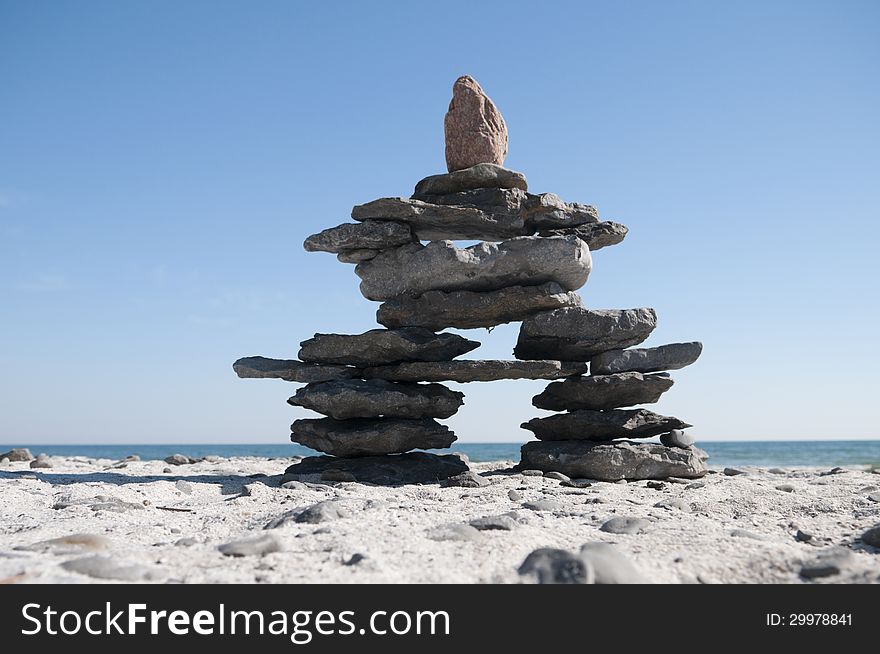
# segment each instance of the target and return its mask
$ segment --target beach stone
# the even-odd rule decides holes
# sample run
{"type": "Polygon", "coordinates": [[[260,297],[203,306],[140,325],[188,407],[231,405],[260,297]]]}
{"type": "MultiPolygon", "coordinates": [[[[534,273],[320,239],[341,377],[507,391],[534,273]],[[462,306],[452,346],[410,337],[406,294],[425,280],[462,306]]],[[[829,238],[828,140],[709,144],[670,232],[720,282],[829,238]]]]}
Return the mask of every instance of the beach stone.
{"type": "Polygon", "coordinates": [[[880,502],[880,492],[872,492],[867,495],[867,499],[874,502],[880,502]]]}
{"type": "Polygon", "coordinates": [[[174,471],[170,468],[166,467],[164,468],[163,468],[162,472],[166,474],[171,473],[174,471]]]}
{"type": "Polygon", "coordinates": [[[453,172],[469,168],[478,164],[486,163],[503,165],[508,149],[508,133],[505,121],[495,105],[476,81],[467,74],[458,78],[454,84],[452,98],[444,119],[445,145],[445,154],[448,172],[453,172]]]}
{"type": "Polygon", "coordinates": [[[590,362],[592,374],[609,374],[629,371],[646,373],[679,369],[694,363],[699,357],[702,351],[702,343],[698,342],[670,344],[652,348],[630,349],[616,349],[600,353],[593,357],[590,362]]]}
{"type": "Polygon", "coordinates": [[[528,476],[543,477],[544,472],[542,470],[532,469],[525,469],[520,471],[520,474],[524,476],[528,476]]]}
{"type": "Polygon", "coordinates": [[[645,340],[655,328],[657,319],[654,309],[646,308],[623,310],[598,310],[570,307],[532,315],[523,321],[513,356],[519,359],[552,359],[574,361],[588,361],[597,354],[612,349],[635,345],[645,340]]]}
{"type": "Polygon", "coordinates": [[[422,484],[437,483],[468,470],[468,465],[455,455],[437,455],[424,452],[411,452],[406,454],[349,458],[349,459],[325,456],[306,457],[302,461],[287,468],[281,481],[298,480],[305,476],[320,475],[325,469],[337,469],[350,473],[358,482],[383,485],[422,484]]]}
{"type": "Polygon", "coordinates": [[[259,534],[261,535],[234,540],[220,545],[218,549],[221,553],[227,556],[237,557],[254,556],[261,556],[282,550],[281,543],[274,535],[268,534],[259,534]]]}
{"type": "MultiPolygon", "coordinates": [[[[470,189],[444,194],[414,194],[410,199],[436,205],[474,207],[489,213],[513,214],[528,211],[536,197],[519,188],[499,188],[485,187],[483,188],[470,189]]],[[[524,232],[516,235],[532,235],[524,232]]]]}
{"type": "Polygon", "coordinates": [[[412,382],[418,381],[431,382],[451,381],[460,383],[477,382],[485,382],[508,379],[557,379],[586,373],[586,364],[578,362],[493,360],[457,360],[444,362],[418,362],[404,363],[393,366],[368,367],[361,372],[365,378],[377,378],[391,381],[412,382]]]}
{"type": "Polygon", "coordinates": [[[790,484],[783,484],[775,486],[775,489],[781,491],[791,493],[796,491],[794,490],[796,490],[794,486],[790,484]]]}
{"type": "Polygon", "coordinates": [[[620,243],[624,240],[628,232],[628,228],[620,223],[607,221],[583,224],[573,227],[539,230],[538,235],[543,237],[572,235],[576,236],[587,244],[591,252],[620,243]]]}
{"type": "Polygon", "coordinates": [[[585,478],[606,481],[653,479],[663,479],[673,476],[689,479],[701,477],[706,474],[705,464],[695,451],[699,448],[684,449],[667,447],[653,443],[634,443],[627,441],[596,443],[589,441],[533,441],[522,445],[522,466],[547,471],[556,470],[575,478],[585,478]]]}
{"type": "Polygon", "coordinates": [[[753,540],[757,540],[761,541],[766,540],[764,536],[745,529],[739,528],[735,528],[730,531],[730,536],[738,538],[744,538],[753,540]]]}
{"type": "Polygon", "coordinates": [[[564,482],[571,480],[568,476],[556,471],[550,471],[545,473],[542,475],[546,478],[557,480],[564,482]]]}
{"type": "Polygon", "coordinates": [[[810,542],[814,539],[814,535],[811,533],[803,531],[798,529],[795,535],[795,540],[798,542],[803,542],[805,543],[810,542]]]}
{"type": "Polygon", "coordinates": [[[768,473],[776,475],[783,475],[787,474],[787,471],[783,469],[779,468],[771,468],[767,470],[768,473]]]}
{"type": "Polygon", "coordinates": [[[535,511],[558,511],[562,509],[562,504],[556,500],[547,498],[549,499],[541,499],[525,502],[522,504],[523,508],[535,511]]]}
{"type": "Polygon", "coordinates": [[[351,378],[359,372],[356,368],[346,366],[305,363],[295,360],[281,360],[256,356],[238,359],[232,366],[239,378],[272,378],[301,383],[314,383],[351,378]]]}
{"type": "Polygon", "coordinates": [[[436,541],[479,541],[484,539],[484,535],[476,528],[468,524],[453,523],[439,526],[429,529],[426,534],[429,539],[436,541]]]}
{"type": "Polygon", "coordinates": [[[190,547],[195,545],[199,542],[194,538],[190,537],[186,537],[178,540],[174,542],[174,545],[178,547],[190,547]]]}
{"type": "Polygon", "coordinates": [[[692,446],[695,441],[694,437],[689,433],[680,429],[674,429],[669,432],[660,435],[660,443],[668,447],[672,447],[687,448],[692,446]]]}
{"type": "Polygon", "coordinates": [[[841,573],[852,564],[853,556],[852,552],[846,548],[835,547],[820,553],[814,560],[807,563],[802,566],[800,572],[800,576],[807,579],[814,579],[835,576],[841,573]]]}
{"type": "Polygon", "coordinates": [[[534,418],[522,424],[522,428],[533,432],[538,439],[550,441],[563,440],[579,440],[608,441],[620,438],[648,438],[673,429],[679,429],[692,426],[676,418],[663,416],[644,409],[612,409],[601,411],[581,409],[542,418],[534,418]]]}
{"type": "Polygon", "coordinates": [[[371,221],[344,224],[324,230],[307,238],[304,243],[304,249],[309,252],[320,251],[339,254],[350,251],[372,250],[376,251],[398,246],[412,241],[414,237],[409,225],[405,223],[385,220],[371,221]]]}
{"type": "Polygon", "coordinates": [[[845,468],[837,466],[827,471],[821,472],[819,476],[827,476],[841,474],[848,472],[845,468]]]}
{"type": "Polygon", "coordinates": [[[281,484],[279,487],[288,490],[310,490],[309,486],[302,482],[296,481],[288,481],[281,484]]]}
{"type": "Polygon", "coordinates": [[[549,548],[539,548],[530,553],[518,569],[519,576],[533,576],[538,584],[587,584],[594,583],[594,575],[591,565],[581,557],[561,549],[549,548]]]}
{"type": "Polygon", "coordinates": [[[880,548],[880,524],[877,524],[863,533],[860,540],[865,544],[876,548],[880,548]]]}
{"type": "Polygon", "coordinates": [[[448,328],[466,329],[488,327],[522,320],[535,313],[570,306],[582,306],[582,300],[576,292],[567,291],[555,282],[532,286],[512,286],[493,291],[480,292],[472,291],[429,291],[416,298],[403,295],[382,303],[377,312],[377,321],[390,329],[408,326],[420,327],[436,331],[448,328]]]}
{"type": "MultiPolygon", "coordinates": [[[[107,511],[121,513],[131,510],[144,510],[144,504],[127,502],[115,497],[99,495],[92,499],[85,501],[91,510],[96,511],[107,511]]],[[[59,503],[52,508],[64,508],[64,503],[59,503]]]]}
{"type": "Polygon", "coordinates": [[[28,448],[14,448],[4,453],[0,454],[0,459],[6,459],[10,462],[20,462],[29,461],[34,458],[28,448]]]}
{"type": "MultiPolygon", "coordinates": [[[[458,248],[450,241],[433,241],[425,245],[415,243],[384,251],[371,260],[357,265],[354,271],[361,279],[360,289],[365,298],[373,300],[389,300],[405,294],[416,296],[432,290],[449,291],[493,291],[512,286],[527,286],[556,282],[566,291],[578,290],[587,281],[592,265],[588,246],[575,237],[554,237],[546,238],[527,236],[494,243],[480,243],[467,248],[458,248]]],[[[572,309],[560,309],[556,311],[568,311],[572,309]]]]}
{"type": "Polygon", "coordinates": [[[615,534],[626,534],[630,535],[643,533],[649,529],[652,524],[647,520],[642,518],[619,516],[615,516],[604,522],[600,527],[600,531],[615,534]]]}
{"type": "Polygon", "coordinates": [[[315,450],[339,457],[359,457],[406,452],[413,449],[447,449],[456,439],[455,434],[447,427],[432,419],[412,419],[392,418],[335,420],[330,418],[296,420],[291,426],[291,441],[298,443],[315,450]]]}
{"type": "Polygon", "coordinates": [[[30,461],[29,467],[33,469],[45,469],[52,468],[53,465],[49,457],[45,454],[39,454],[34,460],[30,461]]]}
{"type": "MultiPolygon", "coordinates": [[[[589,224],[595,224],[599,222],[598,212],[595,207],[578,203],[568,203],[561,200],[555,193],[543,193],[538,195],[527,194],[521,203],[520,212],[528,234],[560,229],[562,236],[579,238],[577,234],[572,233],[572,229],[589,224]]],[[[553,236],[542,236],[547,239],[553,236]]]]}
{"type": "Polygon", "coordinates": [[[662,394],[673,386],[673,380],[666,375],[646,375],[634,372],[606,375],[594,375],[568,378],[563,381],[550,383],[540,394],[533,397],[532,404],[537,408],[554,411],[569,411],[583,409],[594,410],[609,409],[657,402],[662,394]]]}
{"type": "Polygon", "coordinates": [[[192,494],[193,490],[192,485],[188,482],[184,480],[178,480],[175,484],[176,489],[188,495],[192,494]]]}
{"type": "Polygon", "coordinates": [[[478,518],[471,520],[468,524],[481,531],[497,530],[508,531],[516,529],[519,525],[510,515],[496,515],[478,518]]]}
{"type": "Polygon", "coordinates": [[[410,361],[447,361],[479,347],[480,343],[449,333],[436,334],[421,328],[408,327],[394,330],[377,329],[354,335],[328,334],[318,334],[300,344],[299,358],[307,362],[365,367],[386,365],[410,361]]]}
{"type": "Polygon", "coordinates": [[[96,555],[88,557],[69,560],[60,564],[63,569],[72,572],[99,579],[135,582],[156,579],[159,575],[149,568],[142,565],[123,563],[109,557],[96,555]]]}
{"type": "Polygon", "coordinates": [[[528,191],[527,180],[523,174],[492,163],[481,163],[448,173],[428,176],[418,182],[414,188],[413,199],[423,199],[428,196],[448,195],[470,190],[490,188],[497,189],[519,189],[523,191],[528,191]]]}
{"type": "Polygon", "coordinates": [[[516,489],[512,489],[508,491],[508,497],[511,501],[518,502],[522,500],[522,495],[516,489]]]}
{"type": "Polygon", "coordinates": [[[579,489],[588,488],[593,485],[593,480],[587,479],[568,479],[561,482],[561,486],[579,489]]]}
{"type": "Polygon", "coordinates": [[[292,524],[316,524],[333,521],[338,519],[351,517],[350,511],[338,502],[331,500],[325,500],[308,506],[296,508],[270,520],[263,529],[275,529],[285,527],[292,524]]]}
{"type": "Polygon", "coordinates": [[[723,470],[723,474],[726,476],[735,476],[747,474],[747,472],[736,468],[730,467],[725,467],[723,470]]]}
{"type": "Polygon", "coordinates": [[[110,541],[105,537],[98,534],[78,533],[68,535],[41,541],[25,546],[18,546],[14,548],[15,550],[40,552],[59,551],[74,551],[83,549],[90,550],[101,550],[109,547],[110,541]]]}
{"type": "Polygon", "coordinates": [[[665,484],[663,482],[653,481],[649,481],[646,483],[646,487],[649,488],[657,490],[661,490],[661,489],[665,488],[665,484]]]}
{"type": "Polygon", "coordinates": [[[464,394],[435,383],[425,384],[391,382],[378,379],[365,380],[342,380],[310,384],[299,389],[295,395],[288,400],[289,404],[312,410],[338,420],[357,418],[372,418],[381,416],[397,418],[447,418],[455,414],[463,403],[464,394]]]}
{"type": "Polygon", "coordinates": [[[687,513],[691,513],[691,506],[686,502],[677,498],[668,498],[660,501],[654,504],[654,507],[669,510],[678,510],[687,513]]]}
{"type": "Polygon", "coordinates": [[[186,465],[193,464],[198,462],[198,460],[185,455],[179,454],[174,454],[165,458],[163,462],[173,465],[186,465]]]}
{"type": "Polygon", "coordinates": [[[705,487],[707,483],[700,481],[696,482],[694,482],[686,485],[684,490],[693,490],[705,487]]]}
{"type": "Polygon", "coordinates": [[[640,584],[651,583],[614,544],[602,542],[591,542],[583,545],[580,550],[580,556],[594,570],[595,584],[640,584]]]}
{"type": "Polygon", "coordinates": [[[472,471],[469,470],[450,477],[445,481],[444,485],[450,487],[454,487],[475,488],[488,486],[491,482],[487,479],[472,471]]]}

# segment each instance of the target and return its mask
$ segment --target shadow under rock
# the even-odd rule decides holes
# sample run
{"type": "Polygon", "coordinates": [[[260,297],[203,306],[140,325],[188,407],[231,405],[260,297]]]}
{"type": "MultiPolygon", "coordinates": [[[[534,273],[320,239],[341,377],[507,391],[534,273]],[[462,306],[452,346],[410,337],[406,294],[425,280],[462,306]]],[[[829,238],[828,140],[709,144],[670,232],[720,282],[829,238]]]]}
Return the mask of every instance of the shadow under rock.
{"type": "Polygon", "coordinates": [[[36,479],[54,485],[69,485],[81,483],[98,482],[121,486],[129,484],[147,484],[159,481],[169,481],[174,482],[181,480],[191,483],[215,484],[221,486],[221,495],[240,495],[247,484],[260,483],[272,487],[279,487],[282,474],[268,476],[264,475],[176,475],[172,474],[139,476],[135,475],[127,475],[111,472],[75,473],[48,473],[35,470],[26,471],[0,471],[0,479],[18,479],[23,478],[36,479]]]}

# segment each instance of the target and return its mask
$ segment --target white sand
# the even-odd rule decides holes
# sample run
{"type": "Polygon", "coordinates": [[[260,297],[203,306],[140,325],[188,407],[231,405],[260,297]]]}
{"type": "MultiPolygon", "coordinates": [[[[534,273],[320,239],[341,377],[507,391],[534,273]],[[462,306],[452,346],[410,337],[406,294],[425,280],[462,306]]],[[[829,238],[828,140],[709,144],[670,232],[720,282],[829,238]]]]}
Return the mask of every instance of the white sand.
{"type": "MultiPolygon", "coordinates": [[[[741,476],[707,475],[701,489],[668,482],[662,490],[648,489],[643,481],[625,484],[599,483],[582,490],[562,487],[557,480],[513,474],[489,474],[493,485],[477,489],[445,488],[435,485],[383,488],[348,482],[299,491],[279,488],[280,474],[291,461],[243,457],[174,467],[159,461],[132,462],[122,469],[110,469],[113,461],[54,457],[52,469],[31,470],[26,463],[0,464],[0,580],[21,583],[86,583],[103,581],[61,568],[62,562],[99,553],[123,564],[141,564],[160,582],[450,582],[485,583],[521,581],[516,569],[532,549],[554,546],[574,551],[587,541],[614,542],[650,580],[659,583],[803,582],[799,568],[829,546],[851,547],[854,553],[842,572],[821,582],[880,582],[880,553],[857,542],[860,534],[880,521],[880,505],[866,496],[880,486],[880,475],[855,470],[821,477],[818,470],[793,469],[777,475],[753,467],[741,476]],[[519,526],[511,531],[483,531],[477,541],[435,541],[426,535],[432,527],[517,510],[519,526]],[[351,510],[352,516],[320,524],[293,524],[266,532],[262,526],[285,511],[333,498],[351,510]],[[264,533],[276,535],[284,550],[262,556],[231,558],[216,550],[225,541],[264,533]],[[75,533],[100,534],[109,542],[99,551],[73,547],[38,552],[14,548],[75,533]],[[616,535],[599,531],[600,524],[613,515],[643,517],[653,521],[646,534],[616,535]],[[100,495],[143,507],[116,511],[91,508],[100,495]],[[531,511],[521,503],[544,498],[559,500],[561,511],[531,511]],[[655,508],[654,503],[671,497],[683,500],[692,511],[655,508]],[[817,544],[798,543],[793,536],[798,528],[814,534],[817,544]],[[731,535],[733,529],[746,529],[763,540],[731,535]],[[190,495],[176,488],[177,479],[187,480],[193,489],[190,495]],[[356,565],[344,565],[356,552],[367,557],[356,565]],[[523,501],[512,501],[507,494],[517,488],[523,501]],[[179,539],[195,539],[192,546],[174,545],[179,539]],[[192,512],[170,512],[157,507],[185,508],[192,512]],[[780,484],[791,484],[794,493],[775,489],[780,484]]],[[[509,467],[511,462],[473,465],[482,474],[509,467]]]]}

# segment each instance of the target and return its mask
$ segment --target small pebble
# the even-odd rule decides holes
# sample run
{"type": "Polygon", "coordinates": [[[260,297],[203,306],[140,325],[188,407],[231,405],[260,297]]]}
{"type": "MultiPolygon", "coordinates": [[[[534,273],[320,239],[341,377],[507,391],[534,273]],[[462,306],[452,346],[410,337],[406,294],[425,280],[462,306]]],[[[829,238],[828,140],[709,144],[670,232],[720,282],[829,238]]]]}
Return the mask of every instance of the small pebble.
{"type": "Polygon", "coordinates": [[[516,490],[512,489],[508,492],[508,496],[511,501],[518,502],[522,500],[522,495],[516,490]]]}
{"type": "Polygon", "coordinates": [[[741,470],[736,468],[728,467],[723,468],[723,474],[726,476],[733,476],[747,474],[746,471],[741,470]]]}
{"type": "Polygon", "coordinates": [[[571,480],[567,475],[556,471],[550,471],[544,473],[543,477],[550,479],[558,480],[564,482],[571,480]]]}
{"type": "Polygon", "coordinates": [[[547,548],[541,548],[530,553],[518,569],[518,573],[522,576],[531,576],[540,584],[590,584],[594,582],[594,575],[591,565],[581,557],[561,549],[547,548]]]}
{"type": "Polygon", "coordinates": [[[607,520],[601,525],[600,530],[607,533],[620,534],[637,534],[642,533],[651,527],[651,523],[647,520],[642,518],[632,517],[616,516],[607,520]]]}
{"type": "Polygon", "coordinates": [[[551,499],[541,499],[533,501],[522,503],[523,508],[535,511],[558,511],[563,507],[559,501],[551,499]]]}
{"type": "Polygon", "coordinates": [[[789,484],[783,484],[775,486],[775,489],[781,491],[791,493],[795,491],[795,487],[793,485],[789,484]]]}
{"type": "Polygon", "coordinates": [[[274,535],[268,534],[262,534],[255,537],[244,538],[228,542],[221,545],[217,548],[220,552],[227,556],[239,557],[256,555],[260,556],[281,550],[281,543],[274,535]]]}
{"type": "Polygon", "coordinates": [[[666,486],[662,482],[656,481],[651,480],[646,483],[646,487],[652,489],[658,490],[662,490],[666,486]]]}
{"type": "Polygon", "coordinates": [[[193,489],[192,485],[188,482],[184,480],[177,480],[175,484],[176,489],[188,495],[193,493],[193,489]]]}
{"type": "Polygon", "coordinates": [[[527,469],[522,471],[521,469],[520,474],[524,476],[543,476],[543,471],[539,470],[527,469]]]}
{"type": "Polygon", "coordinates": [[[795,540],[799,542],[804,542],[804,543],[812,541],[814,537],[813,534],[798,529],[795,535],[795,540]]]}

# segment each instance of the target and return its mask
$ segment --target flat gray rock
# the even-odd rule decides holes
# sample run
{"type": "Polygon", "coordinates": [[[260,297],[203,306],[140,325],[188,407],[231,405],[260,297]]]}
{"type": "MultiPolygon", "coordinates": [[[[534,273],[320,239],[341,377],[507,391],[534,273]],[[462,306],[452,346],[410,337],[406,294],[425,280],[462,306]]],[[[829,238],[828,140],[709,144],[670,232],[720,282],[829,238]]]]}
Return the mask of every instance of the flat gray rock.
{"type": "Polygon", "coordinates": [[[676,510],[688,513],[691,512],[691,506],[686,502],[677,498],[670,498],[668,499],[662,500],[654,504],[654,507],[669,510],[676,510]]]}
{"type": "Polygon", "coordinates": [[[498,188],[527,190],[527,180],[523,174],[492,163],[481,163],[474,166],[449,173],[429,176],[421,180],[416,184],[413,197],[417,197],[421,195],[442,195],[475,189],[486,188],[498,188]]]}
{"type": "Polygon", "coordinates": [[[36,458],[30,461],[29,467],[33,469],[46,469],[54,467],[51,460],[46,454],[39,454],[36,458]]]}
{"type": "Polygon", "coordinates": [[[662,394],[673,385],[673,380],[665,375],[645,375],[633,372],[608,375],[593,375],[568,378],[562,381],[549,384],[543,392],[533,398],[532,403],[537,408],[555,411],[586,409],[595,410],[616,408],[657,402],[662,394]]]}
{"type": "Polygon", "coordinates": [[[558,511],[562,509],[562,504],[557,500],[545,498],[535,500],[522,503],[523,508],[535,511],[558,511]]]}
{"type": "Polygon", "coordinates": [[[453,524],[442,525],[429,529],[425,535],[430,539],[436,541],[481,541],[486,537],[476,528],[468,524],[453,523],[453,524]]]}
{"type": "Polygon", "coordinates": [[[423,194],[413,195],[411,199],[418,200],[431,204],[442,205],[450,205],[474,207],[492,213],[515,213],[520,211],[530,196],[525,190],[515,189],[483,187],[485,188],[471,189],[445,194],[423,194]]]}
{"type": "Polygon", "coordinates": [[[575,291],[567,291],[555,282],[533,286],[513,286],[494,291],[479,292],[473,291],[429,291],[416,298],[401,296],[382,303],[377,312],[377,322],[389,328],[412,326],[438,331],[449,327],[463,329],[491,327],[515,321],[520,321],[535,313],[570,306],[582,306],[582,300],[575,291]]]}
{"type": "Polygon", "coordinates": [[[456,439],[455,434],[447,427],[431,419],[404,419],[396,418],[335,420],[330,418],[296,420],[291,426],[291,440],[315,450],[339,457],[363,457],[406,452],[413,449],[437,449],[448,448],[456,439]]]}
{"type": "Polygon", "coordinates": [[[593,568],[596,584],[640,584],[651,583],[614,544],[602,542],[585,543],[580,550],[580,556],[593,568]]]}
{"type": "Polygon", "coordinates": [[[520,426],[533,432],[538,439],[547,441],[574,440],[608,441],[620,438],[648,438],[675,429],[680,429],[692,426],[674,417],[663,416],[644,409],[612,409],[604,411],[584,410],[576,410],[543,418],[534,418],[520,426]]]}
{"type": "Polygon", "coordinates": [[[863,533],[860,540],[865,544],[876,548],[880,548],[880,524],[877,524],[863,533]]]}
{"type": "Polygon", "coordinates": [[[175,488],[179,491],[185,494],[189,495],[193,493],[193,486],[188,482],[184,480],[177,480],[175,483],[175,488]]]}
{"type": "Polygon", "coordinates": [[[516,529],[519,525],[510,515],[496,515],[478,518],[471,520],[468,524],[481,531],[488,531],[495,530],[510,531],[516,529]]]}
{"type": "Polygon", "coordinates": [[[660,443],[668,447],[673,447],[686,448],[692,446],[695,441],[694,437],[689,433],[680,429],[674,429],[669,432],[660,435],[660,443]]]}
{"type": "Polygon", "coordinates": [[[665,479],[669,477],[679,477],[688,479],[701,477],[706,474],[707,469],[703,460],[698,454],[698,448],[683,449],[666,447],[655,443],[633,443],[626,441],[606,443],[596,443],[589,441],[532,441],[524,444],[521,449],[522,457],[521,466],[545,471],[556,470],[575,478],[586,478],[607,481],[651,479],[665,479]]]}
{"type": "Polygon", "coordinates": [[[358,373],[357,369],[352,367],[336,365],[323,365],[303,362],[295,360],[283,360],[254,356],[239,359],[233,364],[233,368],[239,378],[269,378],[301,383],[312,383],[351,378],[358,373]]]}
{"type": "Polygon", "coordinates": [[[558,379],[586,373],[587,367],[583,362],[494,360],[456,360],[444,362],[427,362],[405,363],[394,366],[373,367],[363,370],[363,375],[368,378],[375,378],[405,382],[419,381],[432,382],[452,381],[461,383],[474,382],[486,382],[507,379],[558,379]]]}
{"type": "Polygon", "coordinates": [[[604,522],[600,527],[600,531],[615,534],[625,534],[630,535],[642,533],[646,531],[650,528],[651,524],[648,520],[642,518],[621,516],[615,516],[604,522]]]}
{"type": "Polygon", "coordinates": [[[0,455],[0,460],[7,459],[11,462],[18,462],[29,461],[34,458],[28,448],[15,448],[0,455]]]}
{"type": "Polygon", "coordinates": [[[159,576],[151,569],[139,564],[131,564],[118,561],[113,558],[105,556],[92,556],[61,562],[61,567],[68,571],[99,579],[135,582],[155,579],[159,576]]]}
{"type": "Polygon", "coordinates": [[[337,260],[342,263],[355,264],[370,260],[379,254],[380,250],[368,249],[357,249],[355,250],[349,250],[341,252],[337,255],[337,260]]]}
{"type": "Polygon", "coordinates": [[[591,252],[620,243],[624,240],[628,232],[628,228],[621,224],[609,221],[590,223],[574,227],[558,229],[544,229],[538,232],[538,235],[543,237],[556,236],[575,235],[587,244],[591,252]]]}
{"type": "Polygon", "coordinates": [[[100,550],[107,549],[111,543],[105,536],[98,534],[78,533],[41,541],[25,546],[16,546],[14,550],[42,552],[53,552],[57,553],[86,550],[100,550]]]}
{"type": "Polygon", "coordinates": [[[581,557],[561,549],[549,548],[540,548],[530,553],[518,569],[519,575],[533,577],[538,584],[589,584],[594,583],[594,574],[591,565],[581,557]]]}
{"type": "Polygon", "coordinates": [[[164,459],[164,462],[173,465],[187,465],[197,463],[198,461],[197,459],[184,455],[178,453],[169,456],[164,459]]]}
{"type": "Polygon", "coordinates": [[[820,553],[814,560],[803,565],[800,571],[800,576],[807,579],[813,579],[834,576],[839,574],[851,566],[853,562],[853,554],[850,550],[840,547],[835,547],[820,553]]]}
{"type": "Polygon", "coordinates": [[[450,291],[493,291],[512,286],[527,286],[556,282],[566,291],[576,290],[585,284],[591,271],[592,263],[588,247],[575,236],[542,238],[538,237],[515,238],[498,243],[482,243],[466,248],[459,248],[449,241],[433,241],[425,245],[415,243],[384,251],[371,260],[357,265],[354,272],[362,279],[360,290],[368,300],[390,300],[402,295],[418,296],[431,290],[450,291]]]}
{"type": "Polygon", "coordinates": [[[334,521],[339,519],[351,517],[351,512],[338,502],[331,500],[325,500],[306,507],[300,507],[285,513],[266,524],[264,529],[277,529],[293,524],[316,524],[334,521]]]}
{"type": "Polygon", "coordinates": [[[456,455],[437,455],[424,452],[412,452],[406,454],[352,458],[342,458],[327,456],[306,457],[302,461],[288,467],[281,481],[299,480],[331,470],[349,473],[358,482],[382,485],[423,484],[437,483],[469,470],[468,465],[456,455]]]}
{"type": "Polygon", "coordinates": [[[410,226],[406,223],[391,221],[364,221],[366,222],[344,224],[324,230],[307,238],[304,243],[304,249],[310,252],[319,251],[339,254],[346,251],[367,249],[380,250],[398,246],[414,240],[410,226]]]}
{"type": "Polygon", "coordinates": [[[488,486],[492,482],[473,471],[469,470],[447,478],[443,485],[450,487],[477,488],[488,486]]]}
{"type": "Polygon", "coordinates": [[[338,420],[361,418],[391,417],[416,419],[423,418],[447,418],[455,414],[463,403],[464,394],[435,383],[423,384],[389,381],[377,379],[364,380],[353,379],[310,384],[299,389],[295,395],[288,400],[289,404],[312,410],[338,420]]]}
{"type": "Polygon", "coordinates": [[[281,551],[282,547],[280,541],[274,536],[270,534],[261,534],[254,537],[249,537],[235,540],[219,545],[218,549],[221,553],[227,556],[237,557],[252,556],[260,556],[271,553],[281,551]]]}
{"type": "Polygon", "coordinates": [[[479,342],[466,339],[456,334],[445,333],[437,334],[422,328],[408,327],[394,330],[378,329],[355,335],[329,334],[318,334],[300,344],[299,358],[305,362],[363,367],[378,366],[410,361],[447,361],[479,347],[479,342]]]}
{"type": "Polygon", "coordinates": [[[607,374],[632,371],[644,373],[680,369],[694,363],[699,357],[702,351],[702,343],[697,342],[670,344],[652,348],[618,349],[607,351],[596,355],[590,361],[592,374],[607,374]]]}
{"type": "Polygon", "coordinates": [[[553,359],[573,361],[588,361],[597,354],[609,350],[638,344],[645,340],[656,327],[656,312],[650,308],[623,310],[595,310],[580,308],[564,308],[530,316],[522,324],[514,354],[517,359],[553,359]]]}

